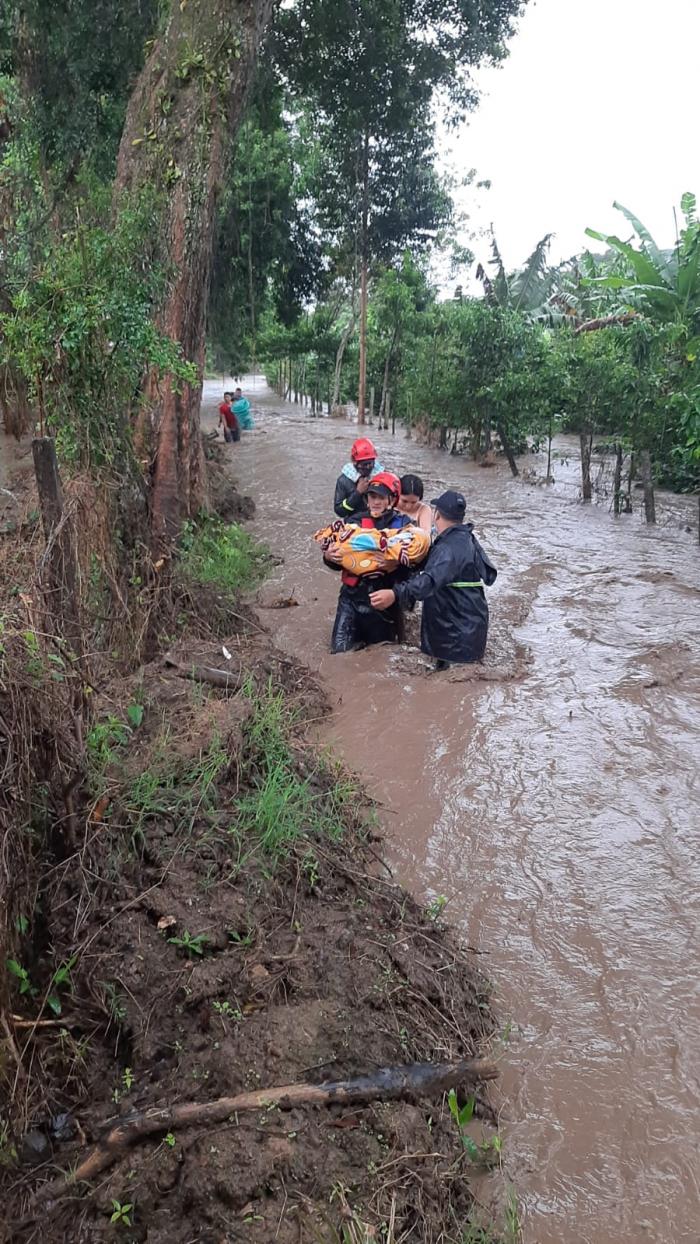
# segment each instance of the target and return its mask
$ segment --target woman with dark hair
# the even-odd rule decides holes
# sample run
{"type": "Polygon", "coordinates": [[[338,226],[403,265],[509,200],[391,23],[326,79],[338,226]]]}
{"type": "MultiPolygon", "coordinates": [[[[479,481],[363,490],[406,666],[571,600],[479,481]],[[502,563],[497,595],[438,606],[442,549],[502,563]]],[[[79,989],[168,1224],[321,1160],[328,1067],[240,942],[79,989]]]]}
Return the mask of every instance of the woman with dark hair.
{"type": "Polygon", "coordinates": [[[401,495],[397,507],[398,511],[407,516],[426,533],[430,534],[432,525],[432,514],[431,507],[423,501],[424,487],[422,479],[414,474],[406,474],[400,479],[401,489],[401,495]]]}

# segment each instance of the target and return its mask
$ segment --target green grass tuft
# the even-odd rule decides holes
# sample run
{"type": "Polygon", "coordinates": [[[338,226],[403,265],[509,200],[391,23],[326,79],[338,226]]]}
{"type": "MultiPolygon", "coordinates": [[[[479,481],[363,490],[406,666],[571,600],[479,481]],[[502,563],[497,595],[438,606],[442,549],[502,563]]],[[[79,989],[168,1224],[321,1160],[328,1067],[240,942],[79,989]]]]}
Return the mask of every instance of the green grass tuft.
{"type": "Polygon", "coordinates": [[[251,590],[261,582],[269,567],[270,555],[267,549],[255,541],[243,527],[235,524],[228,524],[215,517],[203,516],[198,521],[185,523],[180,543],[180,564],[185,577],[193,583],[213,585],[223,593],[234,593],[251,590]]]}
{"type": "Polygon", "coordinates": [[[335,777],[321,764],[308,776],[301,775],[290,744],[291,734],[299,719],[286,705],[283,692],[275,692],[269,687],[261,695],[248,685],[245,690],[253,705],[253,713],[246,730],[246,776],[249,789],[239,798],[237,819],[231,831],[245,844],[274,860],[283,856],[292,844],[305,836],[318,835],[333,841],[341,836],[348,811],[358,800],[358,790],[350,780],[335,777]]]}
{"type": "Polygon", "coordinates": [[[215,736],[205,750],[195,759],[185,764],[172,750],[168,733],[164,732],[159,738],[148,768],[137,775],[128,788],[124,800],[134,832],[142,832],[147,821],[159,815],[169,815],[178,826],[190,828],[198,813],[212,811],[218,804],[217,783],[224,775],[230,763],[230,758],[219,737],[215,736]]]}

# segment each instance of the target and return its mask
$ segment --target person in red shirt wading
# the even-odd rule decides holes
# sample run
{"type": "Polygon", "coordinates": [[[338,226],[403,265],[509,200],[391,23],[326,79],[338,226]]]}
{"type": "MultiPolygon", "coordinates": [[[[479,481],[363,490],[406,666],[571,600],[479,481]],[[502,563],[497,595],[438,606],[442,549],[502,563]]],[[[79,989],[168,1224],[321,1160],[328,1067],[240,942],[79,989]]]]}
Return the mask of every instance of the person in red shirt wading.
{"type": "Polygon", "coordinates": [[[223,399],[219,406],[219,428],[223,423],[224,431],[224,438],[226,442],[233,443],[240,441],[240,429],[238,420],[232,409],[233,398],[233,394],[229,392],[224,392],[223,399]]]}

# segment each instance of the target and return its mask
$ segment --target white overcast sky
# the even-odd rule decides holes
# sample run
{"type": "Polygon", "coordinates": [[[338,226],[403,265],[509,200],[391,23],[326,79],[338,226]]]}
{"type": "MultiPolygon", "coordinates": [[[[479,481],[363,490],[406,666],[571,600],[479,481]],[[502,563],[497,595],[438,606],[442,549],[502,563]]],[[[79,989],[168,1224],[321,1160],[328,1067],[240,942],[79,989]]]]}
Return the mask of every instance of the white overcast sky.
{"type": "MultiPolygon", "coordinates": [[[[674,238],[673,210],[685,189],[700,192],[700,0],[530,0],[511,45],[509,57],[500,68],[481,71],[476,79],[483,95],[478,109],[456,134],[441,137],[440,147],[447,164],[454,173],[476,167],[478,177],[491,180],[491,190],[467,190],[458,194],[458,202],[469,214],[471,228],[487,229],[492,221],[507,269],[519,266],[546,232],[555,233],[550,257],[555,262],[584,248],[586,226],[627,236],[632,232],[611,203],[616,199],[636,213],[661,245],[671,245],[674,238]]],[[[487,241],[470,242],[478,258],[488,256],[487,241]]]]}

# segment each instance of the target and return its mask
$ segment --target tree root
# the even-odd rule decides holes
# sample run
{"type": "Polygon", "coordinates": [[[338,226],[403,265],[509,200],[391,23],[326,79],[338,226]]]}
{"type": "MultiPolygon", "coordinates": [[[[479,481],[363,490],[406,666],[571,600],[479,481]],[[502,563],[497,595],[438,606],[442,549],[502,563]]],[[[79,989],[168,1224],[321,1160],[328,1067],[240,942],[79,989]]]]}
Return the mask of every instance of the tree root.
{"type": "Polygon", "coordinates": [[[32,1210],[49,1200],[54,1201],[64,1196],[79,1183],[90,1180],[111,1166],[132,1146],[150,1136],[185,1127],[222,1122],[239,1112],[263,1109],[273,1105],[281,1109],[310,1105],[326,1106],[421,1097],[442,1093],[462,1083],[489,1080],[497,1077],[498,1069],[493,1062],[472,1059],[442,1064],[423,1063],[383,1068],[370,1075],[317,1085],[308,1083],[292,1084],[248,1092],[203,1103],[193,1102],[133,1112],[108,1128],[99,1144],[70,1174],[44,1184],[33,1197],[32,1210]]]}

